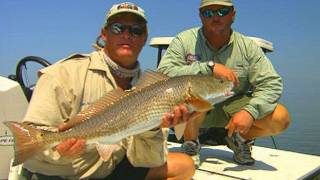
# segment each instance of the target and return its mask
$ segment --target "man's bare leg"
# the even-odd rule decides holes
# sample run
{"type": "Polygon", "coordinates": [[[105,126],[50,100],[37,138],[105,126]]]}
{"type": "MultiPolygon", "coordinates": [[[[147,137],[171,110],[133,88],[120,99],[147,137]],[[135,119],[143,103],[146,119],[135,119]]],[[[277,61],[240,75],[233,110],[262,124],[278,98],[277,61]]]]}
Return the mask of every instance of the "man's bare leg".
{"type": "Polygon", "coordinates": [[[288,111],[285,107],[284,105],[278,104],[272,114],[268,115],[265,117],[259,120],[255,120],[252,127],[251,128],[246,134],[241,134],[241,136],[245,139],[253,139],[259,137],[263,137],[275,135],[279,134],[288,128],[289,125],[291,121],[288,111]]]}
{"type": "Polygon", "coordinates": [[[148,180],[161,180],[165,179],[170,180],[190,180],[193,176],[195,172],[195,168],[193,160],[188,155],[181,153],[175,153],[173,152],[168,154],[168,157],[167,162],[163,165],[159,167],[151,168],[148,173],[145,179],[148,180]]]}
{"type": "Polygon", "coordinates": [[[193,140],[198,140],[199,130],[201,126],[203,121],[204,121],[206,114],[206,112],[204,112],[195,119],[188,121],[186,128],[184,132],[184,140],[186,141],[193,140]]]}

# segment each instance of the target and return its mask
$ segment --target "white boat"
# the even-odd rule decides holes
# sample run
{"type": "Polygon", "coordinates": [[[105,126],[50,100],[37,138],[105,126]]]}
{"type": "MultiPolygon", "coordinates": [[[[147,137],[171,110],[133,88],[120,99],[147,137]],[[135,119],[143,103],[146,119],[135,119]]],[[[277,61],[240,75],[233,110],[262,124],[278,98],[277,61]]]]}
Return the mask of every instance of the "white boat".
{"type": "Polygon", "coordinates": [[[8,179],[9,174],[10,170],[10,162],[13,157],[13,138],[9,130],[2,122],[7,121],[21,121],[25,114],[26,110],[28,106],[28,102],[20,86],[17,82],[7,78],[0,76],[0,150],[1,154],[0,169],[0,179],[8,179]]]}
{"type": "MultiPolygon", "coordinates": [[[[320,156],[312,155],[262,147],[257,146],[253,146],[253,156],[257,162],[252,166],[237,165],[232,159],[233,155],[232,151],[225,146],[221,145],[213,146],[207,145],[203,145],[201,152],[201,166],[197,169],[193,179],[196,180],[221,179],[267,179],[287,180],[296,179],[320,179],[320,156]]],[[[26,96],[19,83],[8,78],[0,76],[0,122],[4,121],[18,121],[22,119],[26,111],[28,104],[26,96]]],[[[17,179],[16,175],[20,172],[21,166],[12,167],[10,166],[13,155],[13,139],[8,129],[1,123],[0,124],[0,150],[1,154],[0,169],[0,179],[17,179]]],[[[164,38],[154,38],[150,40],[150,45],[159,49],[158,54],[158,64],[163,52],[171,41],[173,37],[166,37],[164,38]]],[[[273,47],[272,43],[261,38],[251,37],[267,52],[273,52],[273,47]]],[[[181,144],[173,142],[168,142],[169,151],[179,151],[181,144]]],[[[46,62],[39,61],[44,65],[50,65],[46,62]]],[[[30,90],[32,87],[26,87],[30,90]]]]}
{"type": "MultiPolygon", "coordinates": [[[[238,165],[233,160],[233,152],[225,146],[221,145],[217,146],[207,146],[203,145],[201,149],[200,156],[201,163],[193,178],[195,180],[207,180],[211,179],[226,180],[246,180],[248,179],[257,180],[261,179],[266,180],[272,180],[270,179],[281,180],[306,179],[313,179],[320,178],[320,157],[318,156],[281,150],[262,147],[257,146],[253,146],[252,151],[253,157],[256,161],[253,166],[238,165]]],[[[169,142],[168,145],[171,151],[179,151],[181,144],[177,143],[169,142]]]]}

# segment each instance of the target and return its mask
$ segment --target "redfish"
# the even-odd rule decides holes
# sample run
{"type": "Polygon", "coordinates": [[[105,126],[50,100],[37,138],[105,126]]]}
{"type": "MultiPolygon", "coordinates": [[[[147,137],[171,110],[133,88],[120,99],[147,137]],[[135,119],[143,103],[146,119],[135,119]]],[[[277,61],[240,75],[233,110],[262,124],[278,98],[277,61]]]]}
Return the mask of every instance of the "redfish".
{"type": "Polygon", "coordinates": [[[55,146],[62,141],[71,138],[79,138],[86,139],[88,143],[114,144],[124,138],[147,131],[159,126],[164,113],[173,111],[174,106],[184,103],[192,111],[198,111],[203,112],[212,109],[214,104],[218,103],[232,96],[233,83],[229,81],[224,81],[215,78],[211,75],[188,75],[173,77],[171,78],[163,74],[152,71],[146,71],[135,86],[131,90],[125,91],[118,89],[111,91],[91,105],[73,117],[68,122],[71,129],[61,132],[53,132],[42,130],[28,124],[9,121],[4,123],[11,131],[14,137],[15,142],[14,147],[15,153],[13,165],[17,165],[25,161],[36,153],[55,146]]]}

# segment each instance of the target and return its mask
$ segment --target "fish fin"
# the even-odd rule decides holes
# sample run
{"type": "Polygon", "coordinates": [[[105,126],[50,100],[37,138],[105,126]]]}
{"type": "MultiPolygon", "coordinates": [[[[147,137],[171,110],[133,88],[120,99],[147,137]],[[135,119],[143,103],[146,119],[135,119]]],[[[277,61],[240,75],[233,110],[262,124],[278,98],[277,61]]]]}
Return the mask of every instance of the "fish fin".
{"type": "Polygon", "coordinates": [[[96,148],[99,154],[103,161],[105,161],[109,160],[114,150],[118,148],[119,146],[116,144],[104,144],[96,143],[96,148]]]}
{"type": "Polygon", "coordinates": [[[192,107],[192,109],[199,112],[203,112],[207,111],[211,109],[213,109],[213,107],[211,103],[207,100],[202,98],[202,97],[195,96],[191,94],[189,94],[185,96],[185,102],[192,107]]]}
{"type": "Polygon", "coordinates": [[[139,80],[135,85],[134,87],[139,89],[143,89],[144,88],[160,81],[163,81],[169,79],[169,76],[166,75],[160,72],[158,72],[151,70],[146,70],[142,75],[139,80]]]}
{"type": "Polygon", "coordinates": [[[175,132],[174,130],[175,133],[175,137],[176,135],[177,140],[180,140],[182,137],[184,133],[186,127],[186,123],[185,122],[183,123],[178,124],[175,126],[174,127],[175,132]]]}
{"type": "Polygon", "coordinates": [[[21,123],[10,121],[5,121],[7,122],[3,122],[10,130],[14,138],[14,154],[13,167],[22,163],[30,157],[42,150],[45,149],[45,145],[43,137],[44,133],[44,131],[28,125],[21,123]]]}
{"type": "Polygon", "coordinates": [[[105,95],[92,104],[88,107],[83,110],[68,120],[65,125],[66,129],[73,127],[95,116],[100,114],[116,102],[120,100],[120,99],[124,97],[129,93],[127,92],[126,92],[121,89],[116,89],[109,92],[105,95]]]}

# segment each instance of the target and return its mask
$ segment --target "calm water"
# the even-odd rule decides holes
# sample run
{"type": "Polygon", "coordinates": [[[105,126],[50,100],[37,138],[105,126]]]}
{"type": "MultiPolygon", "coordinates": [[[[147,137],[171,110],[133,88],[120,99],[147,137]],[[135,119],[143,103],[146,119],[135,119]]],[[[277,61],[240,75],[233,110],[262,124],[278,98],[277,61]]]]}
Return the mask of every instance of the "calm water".
{"type": "MultiPolygon", "coordinates": [[[[317,155],[320,155],[320,118],[318,114],[320,113],[320,88],[319,81],[316,76],[314,79],[302,80],[296,79],[294,82],[288,81],[285,84],[285,90],[281,102],[285,104],[288,108],[292,119],[292,122],[290,126],[287,131],[280,135],[274,137],[277,145],[279,149],[289,150],[293,151],[300,152],[317,155]],[[298,81],[299,85],[296,85],[298,81]]],[[[260,145],[269,147],[273,147],[271,138],[263,138],[258,140],[257,141],[257,145],[260,145]]]]}

